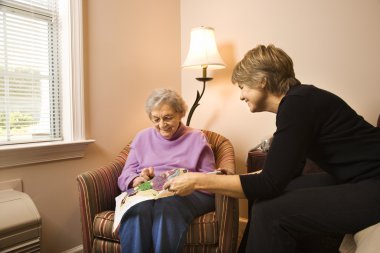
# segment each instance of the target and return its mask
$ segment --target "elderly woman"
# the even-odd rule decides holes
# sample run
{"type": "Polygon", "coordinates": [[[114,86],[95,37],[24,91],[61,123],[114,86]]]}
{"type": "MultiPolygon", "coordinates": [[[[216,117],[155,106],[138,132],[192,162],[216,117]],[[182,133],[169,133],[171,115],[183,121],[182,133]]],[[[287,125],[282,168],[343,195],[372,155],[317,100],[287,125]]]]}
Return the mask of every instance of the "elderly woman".
{"type": "MultiPolygon", "coordinates": [[[[156,89],[148,98],[146,102],[146,111],[154,126],[143,130],[138,133],[131,144],[131,149],[121,175],[118,180],[119,188],[123,191],[135,187],[151,178],[174,168],[186,168],[189,172],[204,173],[215,171],[215,162],[213,153],[203,133],[199,130],[193,129],[182,124],[181,120],[185,115],[187,107],[183,99],[174,91],[167,89],[156,89]]],[[[185,197],[175,196],[141,202],[127,211],[122,220],[119,231],[122,253],[152,252],[152,248],[155,253],[181,252],[186,239],[186,235],[189,224],[197,217],[214,210],[214,199],[213,195],[199,192],[195,192],[185,197]]]]}
{"type": "MultiPolygon", "coordinates": [[[[172,179],[163,187],[170,187],[183,196],[195,190],[207,190],[241,198],[247,198],[252,201],[251,216],[245,232],[245,238],[239,248],[240,252],[259,253],[329,252],[323,249],[299,249],[303,238],[321,238],[325,236],[340,238],[346,233],[354,233],[380,221],[380,129],[369,124],[338,96],[314,86],[301,84],[295,77],[292,60],[284,51],[272,45],[267,46],[259,45],[247,53],[234,69],[232,77],[233,83],[237,83],[241,91],[240,99],[246,102],[252,113],[266,111],[276,114],[276,128],[263,170],[258,174],[217,176],[213,175],[204,176],[191,173],[172,179]],[[301,176],[301,172],[306,159],[310,159],[326,172],[301,176]]],[[[320,248],[322,240],[316,239],[320,248]]],[[[337,247],[331,252],[338,252],[337,247]]]]}

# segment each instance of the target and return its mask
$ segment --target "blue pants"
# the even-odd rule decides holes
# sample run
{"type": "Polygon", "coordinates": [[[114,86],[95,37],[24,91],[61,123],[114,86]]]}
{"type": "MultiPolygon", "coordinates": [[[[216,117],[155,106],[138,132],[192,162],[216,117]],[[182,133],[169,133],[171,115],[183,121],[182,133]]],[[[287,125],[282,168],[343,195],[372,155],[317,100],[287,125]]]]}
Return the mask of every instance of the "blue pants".
{"type": "Polygon", "coordinates": [[[132,207],[124,214],[119,230],[119,234],[121,245],[121,249],[122,253],[151,253],[153,248],[155,253],[170,253],[181,252],[186,239],[186,234],[189,226],[195,218],[199,216],[214,210],[215,206],[214,197],[200,192],[195,192],[192,194],[184,197],[176,196],[168,197],[155,200],[150,200],[139,203],[132,207]]]}

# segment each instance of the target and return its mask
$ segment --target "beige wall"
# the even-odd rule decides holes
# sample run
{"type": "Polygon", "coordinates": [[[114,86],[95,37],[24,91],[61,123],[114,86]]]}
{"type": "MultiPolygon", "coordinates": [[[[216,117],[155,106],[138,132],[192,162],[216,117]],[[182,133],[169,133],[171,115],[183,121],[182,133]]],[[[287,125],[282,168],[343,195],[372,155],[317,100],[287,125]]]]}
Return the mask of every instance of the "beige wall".
{"type": "Polygon", "coordinates": [[[145,99],[153,88],[165,86],[180,91],[180,33],[179,2],[175,0],[153,1],[144,0],[134,1],[126,1],[84,0],[84,35],[86,131],[86,137],[97,141],[87,147],[85,158],[27,166],[0,169],[0,181],[21,178],[24,184],[24,190],[34,201],[42,217],[43,228],[42,243],[42,253],[56,253],[65,251],[82,244],[78,200],[77,186],[75,179],[76,175],[84,171],[103,165],[112,159],[129,141],[139,129],[150,125],[143,108],[145,99]]]}
{"type": "MultiPolygon", "coordinates": [[[[250,114],[245,103],[239,100],[239,89],[231,84],[230,79],[233,66],[242,58],[245,52],[259,44],[273,44],[284,49],[293,59],[297,78],[304,83],[309,83],[331,91],[339,95],[370,122],[374,125],[380,110],[379,96],[380,92],[380,0],[357,0],[323,0],[315,1],[293,0],[289,1],[271,0],[262,1],[256,0],[238,0],[234,1],[222,0],[181,0],[181,13],[182,63],[187,53],[191,27],[202,26],[214,26],[221,55],[227,64],[227,69],[212,72],[214,80],[208,85],[204,96],[192,119],[192,127],[205,128],[222,133],[232,141],[237,155],[237,162],[240,172],[245,172],[245,162],[248,150],[256,145],[263,137],[273,134],[275,115],[267,113],[250,114]]],[[[182,91],[187,101],[194,101],[196,89],[202,86],[193,78],[201,74],[192,71],[182,70],[182,91]]],[[[246,216],[246,209],[244,200],[241,206],[241,216],[246,216]]]]}
{"type": "MultiPolygon", "coordinates": [[[[246,105],[239,100],[239,90],[229,82],[233,65],[251,48],[260,43],[273,43],[287,51],[294,59],[297,78],[306,83],[311,83],[334,92],[341,96],[374,125],[379,110],[380,78],[379,73],[380,60],[380,0],[355,1],[351,0],[292,1],[222,0],[206,0],[118,1],[84,0],[84,10],[86,137],[97,140],[86,149],[86,158],[28,166],[0,169],[0,181],[20,178],[24,181],[24,191],[31,196],[40,212],[43,224],[43,253],[61,252],[81,244],[77,188],[75,178],[77,174],[106,163],[114,157],[138,130],[150,125],[142,109],[146,96],[154,88],[163,86],[181,90],[190,107],[195,97],[196,90],[201,84],[193,79],[201,74],[193,71],[181,71],[179,67],[187,52],[190,31],[192,27],[203,25],[214,26],[221,54],[227,64],[227,68],[210,74],[215,78],[208,86],[204,97],[192,118],[192,126],[220,132],[231,140],[236,150],[239,171],[243,173],[247,151],[263,138],[274,131],[274,115],[264,113],[253,115],[249,113],[246,105]]],[[[246,216],[244,201],[242,206],[242,216],[246,216]]]]}

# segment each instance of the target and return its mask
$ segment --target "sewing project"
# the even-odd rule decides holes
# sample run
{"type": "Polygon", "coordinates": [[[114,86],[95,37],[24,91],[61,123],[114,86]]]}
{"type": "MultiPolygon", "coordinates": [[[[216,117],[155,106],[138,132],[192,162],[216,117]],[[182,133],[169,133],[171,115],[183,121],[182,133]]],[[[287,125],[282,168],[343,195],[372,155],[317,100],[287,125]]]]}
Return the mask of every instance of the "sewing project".
{"type": "Polygon", "coordinates": [[[115,231],[119,225],[123,216],[127,210],[136,204],[146,200],[157,199],[174,195],[174,193],[164,189],[163,188],[164,183],[172,178],[187,172],[187,169],[181,168],[177,168],[165,172],[159,175],[152,178],[152,179],[126,191],[122,193],[114,199],[116,200],[115,214],[113,226],[113,231],[115,231]]]}

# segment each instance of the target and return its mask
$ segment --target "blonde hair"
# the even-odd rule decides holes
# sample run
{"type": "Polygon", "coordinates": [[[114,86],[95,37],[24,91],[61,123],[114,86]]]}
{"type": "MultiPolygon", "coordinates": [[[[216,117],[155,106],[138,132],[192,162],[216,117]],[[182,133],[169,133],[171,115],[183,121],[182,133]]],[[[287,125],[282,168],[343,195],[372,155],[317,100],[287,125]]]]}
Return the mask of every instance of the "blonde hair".
{"type": "Polygon", "coordinates": [[[247,52],[244,57],[235,67],[232,74],[232,82],[234,83],[246,85],[251,88],[256,88],[260,86],[260,84],[265,83],[264,89],[271,93],[279,95],[284,94],[293,86],[300,85],[300,82],[295,77],[292,60],[283,50],[272,45],[265,46],[263,45],[258,45],[258,46],[247,52]]]}

